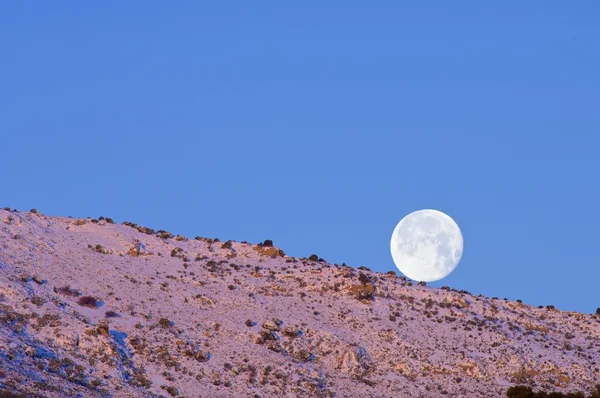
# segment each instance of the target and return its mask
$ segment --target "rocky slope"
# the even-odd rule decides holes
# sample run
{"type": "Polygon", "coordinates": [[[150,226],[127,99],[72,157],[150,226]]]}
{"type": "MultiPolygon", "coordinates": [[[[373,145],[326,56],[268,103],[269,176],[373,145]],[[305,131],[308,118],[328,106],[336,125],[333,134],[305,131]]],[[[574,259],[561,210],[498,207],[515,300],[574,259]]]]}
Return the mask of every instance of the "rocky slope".
{"type": "Polygon", "coordinates": [[[590,390],[599,382],[600,320],[597,316],[529,306],[521,303],[473,296],[467,292],[419,286],[391,273],[385,274],[328,263],[318,258],[290,258],[267,241],[259,245],[177,236],[132,224],[113,224],[111,219],[98,220],[51,217],[36,213],[0,210],[0,392],[45,397],[86,396],[142,397],[151,396],[216,397],[441,397],[501,397],[511,384],[527,384],[554,391],[590,390]]]}

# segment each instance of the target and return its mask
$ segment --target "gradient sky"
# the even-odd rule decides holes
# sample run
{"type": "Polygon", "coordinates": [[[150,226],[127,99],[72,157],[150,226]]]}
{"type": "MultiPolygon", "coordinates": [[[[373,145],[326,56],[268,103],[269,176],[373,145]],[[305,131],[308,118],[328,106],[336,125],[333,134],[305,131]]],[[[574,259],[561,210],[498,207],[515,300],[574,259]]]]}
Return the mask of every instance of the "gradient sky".
{"type": "Polygon", "coordinates": [[[600,3],[551,1],[304,2],[197,2],[110,1],[104,2],[0,2],[0,205],[26,210],[34,207],[47,215],[106,216],[184,234],[257,242],[270,238],[289,255],[306,256],[315,253],[329,261],[385,271],[395,269],[389,250],[389,238],[402,216],[421,208],[439,209],[454,218],[464,233],[465,249],[461,264],[449,277],[432,285],[447,285],[475,293],[590,313],[600,306],[600,86],[600,3]]]}

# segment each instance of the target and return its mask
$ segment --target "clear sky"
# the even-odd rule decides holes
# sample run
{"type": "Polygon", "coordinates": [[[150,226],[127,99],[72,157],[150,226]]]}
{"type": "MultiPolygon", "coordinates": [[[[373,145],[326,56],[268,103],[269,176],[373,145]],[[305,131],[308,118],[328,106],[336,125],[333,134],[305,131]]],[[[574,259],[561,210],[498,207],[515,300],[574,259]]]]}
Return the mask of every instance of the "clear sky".
{"type": "Polygon", "coordinates": [[[257,242],[270,238],[289,255],[308,256],[315,253],[329,261],[385,271],[395,269],[389,250],[389,240],[396,223],[406,214],[421,208],[439,209],[454,218],[463,231],[465,246],[462,262],[450,277],[435,283],[486,295],[590,313],[600,306],[600,80],[600,3],[593,1],[463,1],[199,2],[110,1],[104,2],[0,2],[0,205],[64,216],[105,216],[184,234],[257,242]]]}

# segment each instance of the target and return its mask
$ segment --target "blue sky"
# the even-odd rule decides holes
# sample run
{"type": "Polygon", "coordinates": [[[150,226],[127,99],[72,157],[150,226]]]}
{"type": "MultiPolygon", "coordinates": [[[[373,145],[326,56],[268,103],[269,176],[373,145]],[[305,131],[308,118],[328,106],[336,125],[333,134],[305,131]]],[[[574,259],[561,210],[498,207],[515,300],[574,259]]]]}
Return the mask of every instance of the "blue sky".
{"type": "Polygon", "coordinates": [[[389,238],[397,222],[408,213],[421,208],[435,208],[452,216],[464,232],[465,248],[462,262],[450,277],[435,283],[486,295],[590,313],[600,306],[599,214],[600,82],[600,4],[594,2],[518,1],[496,2],[316,2],[176,2],[106,2],[99,3],[0,3],[0,164],[2,168],[0,204],[25,210],[35,207],[49,215],[108,216],[178,233],[256,242],[270,238],[289,255],[306,256],[315,253],[329,261],[387,271],[395,268],[389,252],[389,238]]]}

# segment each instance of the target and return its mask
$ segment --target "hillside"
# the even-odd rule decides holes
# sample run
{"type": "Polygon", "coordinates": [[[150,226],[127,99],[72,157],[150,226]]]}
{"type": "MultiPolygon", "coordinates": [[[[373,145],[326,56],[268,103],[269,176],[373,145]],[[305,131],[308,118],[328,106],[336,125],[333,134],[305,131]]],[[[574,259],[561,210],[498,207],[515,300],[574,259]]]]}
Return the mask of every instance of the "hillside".
{"type": "Polygon", "coordinates": [[[595,315],[559,311],[550,306],[539,308],[517,302],[474,296],[467,292],[421,286],[390,273],[385,274],[328,263],[317,257],[291,258],[267,241],[259,245],[201,238],[188,238],[131,224],[115,224],[109,219],[98,220],[51,217],[37,213],[0,210],[0,390],[40,397],[144,397],[148,396],[219,397],[440,397],[501,397],[512,384],[525,384],[556,391],[591,390],[599,381],[600,318],[595,315]]]}

